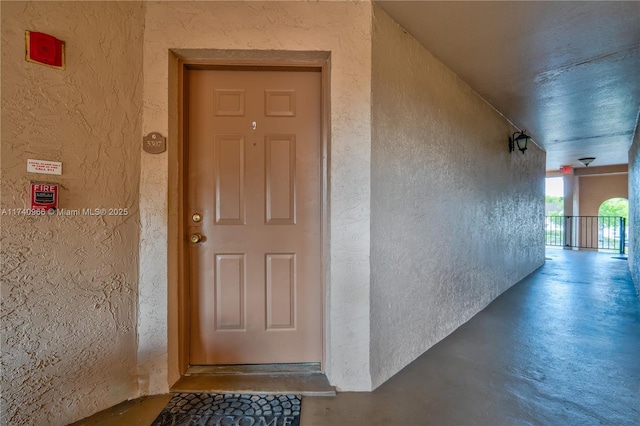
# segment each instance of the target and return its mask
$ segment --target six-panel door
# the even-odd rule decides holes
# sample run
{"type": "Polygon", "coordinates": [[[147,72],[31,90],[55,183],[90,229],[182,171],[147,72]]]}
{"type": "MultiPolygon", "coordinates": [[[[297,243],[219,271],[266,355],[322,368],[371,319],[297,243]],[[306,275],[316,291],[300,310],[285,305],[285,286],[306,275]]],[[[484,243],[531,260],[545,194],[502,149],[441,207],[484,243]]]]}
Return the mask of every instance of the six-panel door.
{"type": "Polygon", "coordinates": [[[188,111],[187,233],[200,242],[189,242],[190,276],[190,364],[242,364],[320,362],[322,347],[322,302],[320,233],[321,213],[321,128],[321,73],[312,71],[249,71],[193,70],[189,72],[188,111]],[[201,221],[193,221],[193,214],[201,214],[201,221]]]}

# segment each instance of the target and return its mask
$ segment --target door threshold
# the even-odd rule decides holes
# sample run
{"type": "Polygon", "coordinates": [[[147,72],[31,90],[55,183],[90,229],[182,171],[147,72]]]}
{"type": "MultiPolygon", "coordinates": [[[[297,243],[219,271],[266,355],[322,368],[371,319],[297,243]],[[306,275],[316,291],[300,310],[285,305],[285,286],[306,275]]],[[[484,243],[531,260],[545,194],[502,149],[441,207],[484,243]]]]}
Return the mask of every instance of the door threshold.
{"type": "Polygon", "coordinates": [[[297,363],[293,364],[260,364],[238,365],[190,365],[184,376],[223,374],[235,374],[264,375],[277,374],[281,375],[290,374],[306,374],[321,373],[320,363],[297,363]]]}
{"type": "Polygon", "coordinates": [[[268,364],[266,365],[234,365],[212,366],[190,366],[184,376],[171,387],[170,391],[176,393],[227,393],[250,394],[294,394],[306,396],[336,396],[335,387],[331,386],[327,378],[319,369],[319,364],[268,364]]]}

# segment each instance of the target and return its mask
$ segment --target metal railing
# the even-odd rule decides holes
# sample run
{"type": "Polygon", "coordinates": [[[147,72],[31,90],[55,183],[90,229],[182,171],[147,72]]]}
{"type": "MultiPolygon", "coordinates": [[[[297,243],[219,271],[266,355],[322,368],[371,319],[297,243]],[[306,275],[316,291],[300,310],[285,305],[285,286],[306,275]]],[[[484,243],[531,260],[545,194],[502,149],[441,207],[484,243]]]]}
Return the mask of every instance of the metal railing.
{"type": "Polygon", "coordinates": [[[621,254],[626,254],[626,221],[624,217],[608,216],[545,216],[546,245],[573,248],[615,251],[621,254]]]}

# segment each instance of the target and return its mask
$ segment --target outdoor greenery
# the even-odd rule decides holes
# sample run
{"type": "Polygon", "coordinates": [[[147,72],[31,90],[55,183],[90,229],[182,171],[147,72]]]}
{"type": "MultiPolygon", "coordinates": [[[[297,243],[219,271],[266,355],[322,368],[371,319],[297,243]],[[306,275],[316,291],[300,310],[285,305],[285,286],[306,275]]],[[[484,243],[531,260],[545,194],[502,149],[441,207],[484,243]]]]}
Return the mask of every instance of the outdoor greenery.
{"type": "Polygon", "coordinates": [[[600,206],[598,214],[600,216],[617,216],[625,218],[628,222],[628,200],[623,198],[613,198],[606,201],[600,206]]]}
{"type": "Polygon", "coordinates": [[[563,216],[564,212],[563,210],[564,206],[564,197],[545,195],[545,202],[547,206],[547,211],[546,216],[563,216]]]}

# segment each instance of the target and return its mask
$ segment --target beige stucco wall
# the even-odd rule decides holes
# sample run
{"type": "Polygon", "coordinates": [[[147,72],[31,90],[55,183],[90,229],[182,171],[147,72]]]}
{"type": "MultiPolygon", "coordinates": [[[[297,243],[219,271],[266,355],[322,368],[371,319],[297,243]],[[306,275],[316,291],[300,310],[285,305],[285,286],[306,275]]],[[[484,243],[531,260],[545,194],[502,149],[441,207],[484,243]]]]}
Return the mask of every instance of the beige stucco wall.
{"type": "Polygon", "coordinates": [[[525,154],[508,152],[507,141],[514,128],[457,77],[396,24],[382,9],[374,7],[372,62],[372,135],[371,266],[371,365],[373,386],[378,386],[434,344],[470,318],[505,290],[544,263],[544,199],[545,153],[532,143],[525,154]]]}
{"type": "MultiPolygon", "coordinates": [[[[144,132],[157,131],[167,135],[173,126],[170,105],[169,68],[175,65],[169,49],[203,49],[203,57],[212,49],[236,49],[256,51],[330,51],[331,68],[330,161],[329,207],[330,223],[328,233],[330,252],[327,264],[326,370],[331,382],[343,390],[370,390],[369,365],[369,268],[370,140],[371,125],[370,114],[370,60],[371,4],[363,2],[162,2],[148,4],[144,39],[144,132]]],[[[142,155],[140,211],[142,224],[140,256],[140,320],[139,365],[144,391],[150,393],[167,392],[169,384],[177,379],[177,343],[174,311],[168,313],[167,299],[177,297],[177,276],[168,276],[168,269],[164,261],[175,262],[172,253],[167,253],[169,215],[175,214],[176,205],[175,192],[175,176],[170,174],[169,153],[155,156],[142,155]]],[[[169,140],[170,150],[176,148],[176,140],[169,140]]]]}
{"type": "Polygon", "coordinates": [[[0,423],[14,425],[64,425],[137,395],[136,372],[136,317],[138,266],[138,195],[141,125],[143,4],[129,2],[2,2],[2,131],[1,135],[2,207],[1,225],[2,359],[0,423]],[[60,207],[67,209],[100,208],[128,208],[125,216],[74,216],[28,217],[5,210],[28,207],[28,186],[31,180],[60,183],[60,207]],[[25,30],[42,31],[67,41],[67,69],[63,71],[25,62],[25,30]],[[62,176],[26,173],[26,158],[60,161],[64,164],[62,176]]]}
{"type": "MultiPolygon", "coordinates": [[[[640,127],[637,124],[632,145],[629,152],[629,171],[628,175],[629,203],[629,238],[630,236],[628,259],[631,272],[639,297],[640,297],[640,127]]],[[[637,121],[640,123],[640,113],[637,121]]]]}
{"type": "Polygon", "coordinates": [[[613,198],[628,198],[628,176],[625,172],[620,174],[579,176],[579,183],[580,192],[579,197],[579,211],[581,216],[598,216],[599,208],[602,203],[607,200],[613,198]]]}
{"type": "Polygon", "coordinates": [[[506,153],[506,138],[514,129],[381,12],[376,23],[376,39],[372,49],[372,11],[369,2],[2,2],[2,208],[25,207],[27,183],[33,179],[60,183],[62,208],[128,207],[126,217],[45,217],[2,216],[2,424],[66,424],[130,397],[165,392],[178,377],[176,312],[169,309],[177,294],[176,261],[170,229],[178,205],[176,163],[177,92],[173,51],[198,48],[204,57],[234,50],[269,58],[287,51],[328,52],[330,56],[329,227],[327,231],[326,372],[339,390],[369,390],[386,379],[542,262],[544,153],[532,146],[525,156],[506,153]],[[48,32],[67,41],[67,71],[59,71],[24,62],[24,29],[48,32]],[[169,136],[169,152],[157,155],[140,153],[141,136],[153,130],[169,136]],[[63,176],[26,174],[27,157],[64,162],[63,176]]]}

